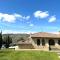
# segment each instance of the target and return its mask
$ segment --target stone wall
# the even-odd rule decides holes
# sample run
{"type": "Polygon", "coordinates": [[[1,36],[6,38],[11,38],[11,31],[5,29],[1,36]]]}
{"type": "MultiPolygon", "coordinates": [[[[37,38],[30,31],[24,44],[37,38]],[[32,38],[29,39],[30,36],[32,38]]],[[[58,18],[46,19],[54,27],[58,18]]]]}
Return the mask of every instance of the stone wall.
{"type": "Polygon", "coordinates": [[[34,46],[31,44],[20,44],[18,45],[19,49],[34,49],[34,46]]]}

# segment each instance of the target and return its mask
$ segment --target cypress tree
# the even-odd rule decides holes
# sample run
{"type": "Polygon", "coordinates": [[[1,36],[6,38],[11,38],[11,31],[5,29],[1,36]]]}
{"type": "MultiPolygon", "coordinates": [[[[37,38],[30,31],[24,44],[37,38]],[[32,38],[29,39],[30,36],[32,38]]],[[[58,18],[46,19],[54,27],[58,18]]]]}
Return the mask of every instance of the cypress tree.
{"type": "Polygon", "coordinates": [[[12,44],[12,40],[10,36],[8,35],[5,39],[5,47],[8,48],[9,48],[10,44],[11,42],[12,44]]]}
{"type": "Polygon", "coordinates": [[[2,37],[2,32],[1,30],[0,37],[0,50],[2,46],[2,40],[3,42],[2,37]]]}

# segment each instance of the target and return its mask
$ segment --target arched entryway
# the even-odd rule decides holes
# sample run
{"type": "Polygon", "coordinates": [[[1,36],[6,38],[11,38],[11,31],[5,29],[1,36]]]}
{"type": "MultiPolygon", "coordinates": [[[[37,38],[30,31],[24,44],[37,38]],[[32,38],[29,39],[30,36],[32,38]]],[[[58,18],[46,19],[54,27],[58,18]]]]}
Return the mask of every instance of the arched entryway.
{"type": "Polygon", "coordinates": [[[55,45],[55,41],[52,39],[49,40],[49,45],[55,45]]]}

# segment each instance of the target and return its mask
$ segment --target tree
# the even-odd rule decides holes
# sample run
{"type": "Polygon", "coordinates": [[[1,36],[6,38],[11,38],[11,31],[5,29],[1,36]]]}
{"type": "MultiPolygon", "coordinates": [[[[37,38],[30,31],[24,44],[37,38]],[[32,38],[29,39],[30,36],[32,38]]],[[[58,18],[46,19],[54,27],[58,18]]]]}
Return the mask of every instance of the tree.
{"type": "Polygon", "coordinates": [[[3,42],[2,37],[2,32],[1,30],[0,37],[0,50],[2,46],[2,40],[3,42]]]}
{"type": "Polygon", "coordinates": [[[11,42],[12,44],[12,39],[9,35],[5,37],[5,47],[8,48],[9,48],[10,44],[11,42]]]}
{"type": "Polygon", "coordinates": [[[23,36],[22,38],[21,36],[20,40],[24,40],[23,36]]]}
{"type": "Polygon", "coordinates": [[[24,37],[21,37],[20,40],[22,40],[23,43],[25,41],[24,37]]]}

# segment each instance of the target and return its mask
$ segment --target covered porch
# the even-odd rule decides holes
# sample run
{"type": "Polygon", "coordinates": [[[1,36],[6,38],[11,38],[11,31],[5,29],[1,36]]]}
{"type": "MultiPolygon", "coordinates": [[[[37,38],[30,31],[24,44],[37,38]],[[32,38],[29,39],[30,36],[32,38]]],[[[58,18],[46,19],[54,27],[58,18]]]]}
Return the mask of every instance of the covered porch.
{"type": "Polygon", "coordinates": [[[56,48],[55,49],[57,48],[60,49],[60,39],[58,38],[32,38],[33,42],[32,44],[34,45],[36,49],[49,50],[56,48]]]}

